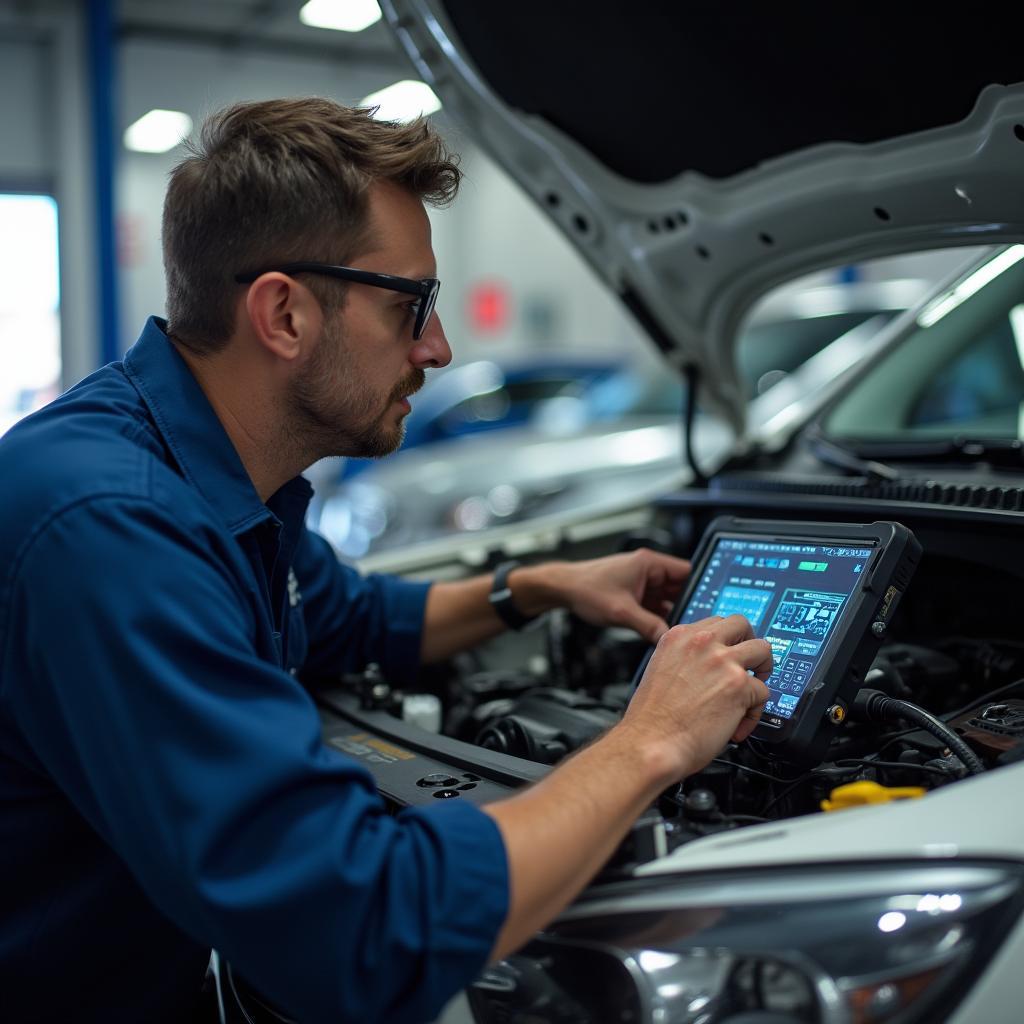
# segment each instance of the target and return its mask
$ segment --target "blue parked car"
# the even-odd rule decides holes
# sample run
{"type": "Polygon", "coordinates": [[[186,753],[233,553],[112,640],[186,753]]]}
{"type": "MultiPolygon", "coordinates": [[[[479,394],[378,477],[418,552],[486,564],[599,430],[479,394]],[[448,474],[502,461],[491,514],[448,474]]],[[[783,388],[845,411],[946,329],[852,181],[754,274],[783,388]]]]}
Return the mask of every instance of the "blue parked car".
{"type": "MultiPolygon", "coordinates": [[[[528,421],[539,403],[558,397],[578,398],[596,386],[604,385],[605,393],[625,388],[626,399],[639,385],[629,386],[630,368],[620,359],[571,358],[562,353],[551,359],[542,354],[514,360],[478,360],[435,374],[413,400],[411,412],[405,420],[406,431],[401,450],[476,433],[520,425],[528,421]]],[[[335,480],[349,480],[374,464],[374,459],[347,459],[335,480]]]]}

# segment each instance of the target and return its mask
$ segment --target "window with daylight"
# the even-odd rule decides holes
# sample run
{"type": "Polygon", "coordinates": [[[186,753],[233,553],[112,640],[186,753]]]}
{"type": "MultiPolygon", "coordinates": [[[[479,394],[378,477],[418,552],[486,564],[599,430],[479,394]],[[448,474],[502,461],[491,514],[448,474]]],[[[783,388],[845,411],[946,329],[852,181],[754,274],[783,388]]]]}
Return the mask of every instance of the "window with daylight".
{"type": "Polygon", "coordinates": [[[59,307],[58,221],[56,201],[49,195],[0,194],[0,435],[23,416],[39,408],[58,394],[60,386],[61,360],[59,307]]]}

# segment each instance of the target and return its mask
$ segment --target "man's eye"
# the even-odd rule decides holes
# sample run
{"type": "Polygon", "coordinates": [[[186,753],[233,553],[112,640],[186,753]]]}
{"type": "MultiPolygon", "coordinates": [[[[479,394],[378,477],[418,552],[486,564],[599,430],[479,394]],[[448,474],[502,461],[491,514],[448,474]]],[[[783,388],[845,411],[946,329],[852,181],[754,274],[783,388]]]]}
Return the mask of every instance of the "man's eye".
{"type": "Polygon", "coordinates": [[[415,316],[418,314],[421,302],[420,298],[402,305],[408,315],[415,316]]]}

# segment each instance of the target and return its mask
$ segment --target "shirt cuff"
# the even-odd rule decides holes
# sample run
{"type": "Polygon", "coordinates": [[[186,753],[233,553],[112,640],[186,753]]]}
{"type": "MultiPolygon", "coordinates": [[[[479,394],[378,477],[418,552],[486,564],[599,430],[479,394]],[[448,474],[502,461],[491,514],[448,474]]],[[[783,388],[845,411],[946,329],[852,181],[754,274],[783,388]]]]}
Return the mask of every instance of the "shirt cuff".
{"type": "Polygon", "coordinates": [[[510,881],[506,849],[498,826],[492,817],[468,801],[453,800],[435,807],[407,809],[398,816],[409,824],[413,821],[430,834],[443,862],[435,873],[430,940],[431,955],[427,967],[427,990],[445,990],[448,996],[471,982],[485,966],[508,914],[510,897],[510,881]]]}

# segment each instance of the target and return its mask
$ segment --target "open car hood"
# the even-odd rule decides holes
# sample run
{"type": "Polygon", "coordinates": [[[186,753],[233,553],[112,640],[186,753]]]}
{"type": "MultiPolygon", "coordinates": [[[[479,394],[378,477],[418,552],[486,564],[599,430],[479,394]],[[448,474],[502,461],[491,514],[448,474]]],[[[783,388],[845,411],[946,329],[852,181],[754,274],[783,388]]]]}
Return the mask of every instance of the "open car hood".
{"type": "Polygon", "coordinates": [[[962,18],[892,5],[882,13],[806,5],[687,5],[533,0],[501,5],[470,0],[381,0],[380,7],[419,75],[441,97],[446,112],[539,203],[677,367],[692,367],[701,375],[702,395],[742,428],[744,401],[734,362],[733,342],[746,309],[769,288],[809,271],[902,252],[1024,238],[1024,55],[1008,13],[962,18]]]}

